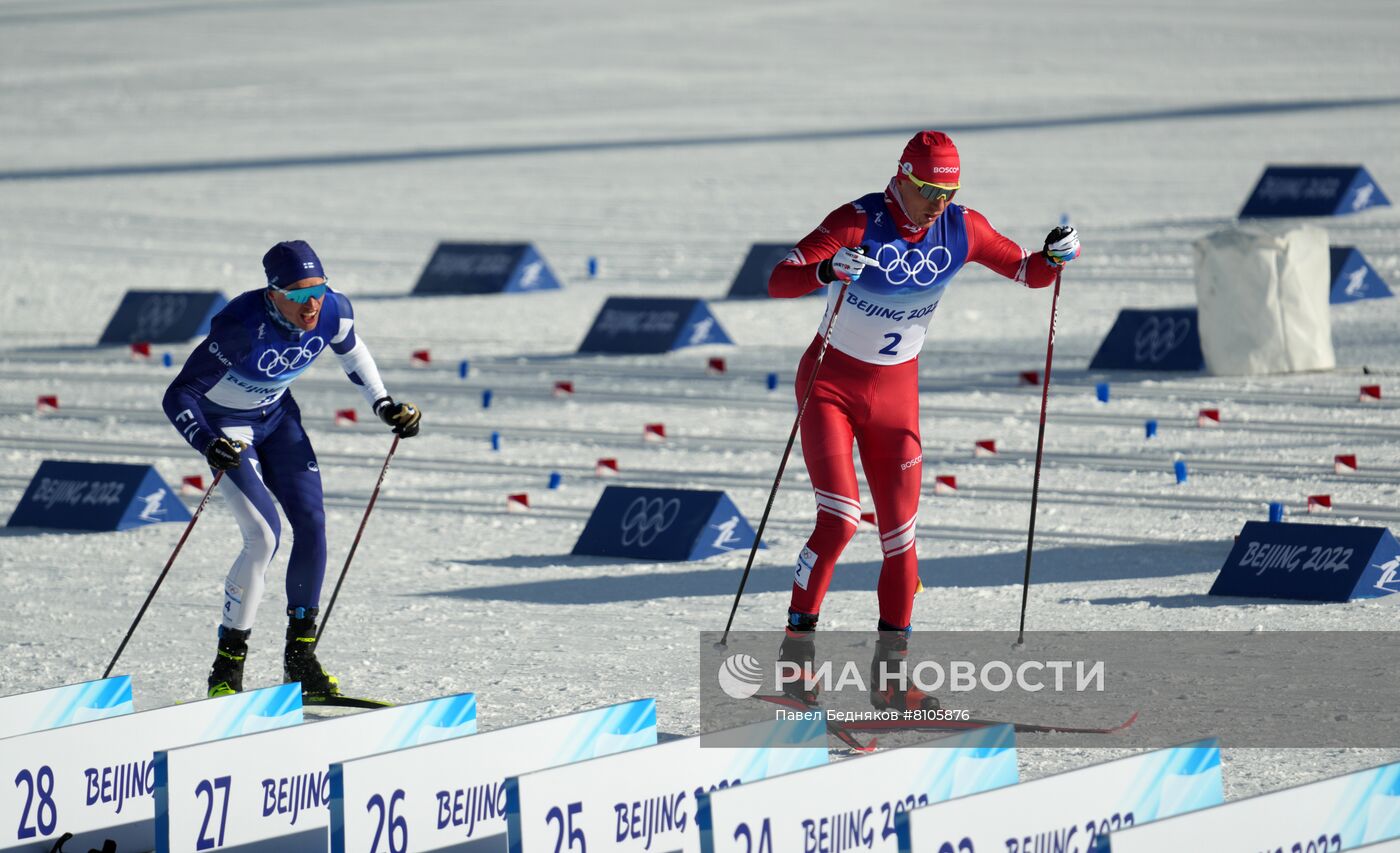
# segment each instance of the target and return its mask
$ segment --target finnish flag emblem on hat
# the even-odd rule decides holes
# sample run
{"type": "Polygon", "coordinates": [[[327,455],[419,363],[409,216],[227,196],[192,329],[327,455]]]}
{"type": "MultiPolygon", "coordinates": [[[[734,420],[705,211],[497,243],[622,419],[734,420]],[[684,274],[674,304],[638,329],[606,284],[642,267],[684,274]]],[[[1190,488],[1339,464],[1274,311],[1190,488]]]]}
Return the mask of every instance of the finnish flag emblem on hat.
{"type": "Polygon", "coordinates": [[[304,240],[278,242],[263,256],[263,265],[270,287],[282,287],[306,278],[325,277],[321,261],[315,252],[304,240]]]}

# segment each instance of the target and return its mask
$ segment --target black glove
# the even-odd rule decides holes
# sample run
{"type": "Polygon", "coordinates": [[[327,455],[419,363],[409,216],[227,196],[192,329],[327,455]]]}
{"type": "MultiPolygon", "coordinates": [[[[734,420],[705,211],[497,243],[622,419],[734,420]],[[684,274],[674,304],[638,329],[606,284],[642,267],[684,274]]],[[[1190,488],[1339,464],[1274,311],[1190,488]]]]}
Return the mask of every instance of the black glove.
{"type": "Polygon", "coordinates": [[[393,432],[403,438],[410,438],[418,434],[421,417],[421,411],[411,403],[405,402],[396,403],[391,398],[385,397],[376,402],[374,409],[375,413],[388,425],[393,428],[393,432]]]}
{"type": "Polygon", "coordinates": [[[209,465],[215,470],[224,471],[238,467],[241,463],[240,453],[246,446],[244,442],[232,440],[223,436],[218,436],[206,448],[204,452],[209,465]]]}
{"type": "Polygon", "coordinates": [[[1078,257],[1080,253],[1080,244],[1077,232],[1072,226],[1057,226],[1047,236],[1043,252],[1048,262],[1057,267],[1062,267],[1068,262],[1078,257]]]}

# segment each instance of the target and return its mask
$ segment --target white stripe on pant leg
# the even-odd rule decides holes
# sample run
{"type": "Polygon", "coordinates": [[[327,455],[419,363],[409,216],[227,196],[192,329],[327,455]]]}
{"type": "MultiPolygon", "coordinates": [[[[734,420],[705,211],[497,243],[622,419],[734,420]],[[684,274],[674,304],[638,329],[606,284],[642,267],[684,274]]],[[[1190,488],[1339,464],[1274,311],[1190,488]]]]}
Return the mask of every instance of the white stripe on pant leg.
{"type": "Polygon", "coordinates": [[[915,543],[913,539],[912,539],[895,550],[885,552],[884,555],[886,558],[896,556],[910,550],[914,547],[915,543]]]}
{"type": "Polygon", "coordinates": [[[830,502],[835,502],[846,504],[858,514],[861,508],[858,500],[840,494],[819,489],[814,487],[814,492],[819,503],[825,498],[830,502]]]}
{"type": "Polygon", "coordinates": [[[859,524],[858,520],[852,518],[844,513],[825,506],[818,506],[818,513],[825,511],[837,516],[853,526],[858,528],[859,524]]]}
{"type": "Polygon", "coordinates": [[[916,529],[915,524],[916,516],[904,524],[882,537],[882,547],[886,557],[893,556],[902,553],[912,547],[915,540],[916,529]]]}
{"type": "Polygon", "coordinates": [[[916,517],[911,517],[908,521],[896,528],[880,535],[883,540],[889,540],[899,536],[904,533],[916,523],[916,517]]]}
{"type": "Polygon", "coordinates": [[[235,441],[241,441],[247,445],[252,445],[254,438],[254,432],[252,426],[230,426],[222,428],[224,436],[235,441]]]}
{"type": "MultiPolygon", "coordinates": [[[[243,630],[251,629],[265,586],[265,572],[277,549],[278,539],[269,522],[232,480],[228,480],[223,494],[238,523],[243,539],[243,545],[226,578],[222,623],[225,627],[243,630]]],[[[261,473],[255,468],[256,472],[261,483],[261,473]]],[[[251,459],[244,464],[253,464],[251,459]]]]}
{"type": "Polygon", "coordinates": [[[838,515],[857,527],[861,526],[861,505],[856,503],[854,508],[849,504],[842,501],[830,499],[819,492],[816,498],[816,511],[826,510],[829,514],[838,515]]]}

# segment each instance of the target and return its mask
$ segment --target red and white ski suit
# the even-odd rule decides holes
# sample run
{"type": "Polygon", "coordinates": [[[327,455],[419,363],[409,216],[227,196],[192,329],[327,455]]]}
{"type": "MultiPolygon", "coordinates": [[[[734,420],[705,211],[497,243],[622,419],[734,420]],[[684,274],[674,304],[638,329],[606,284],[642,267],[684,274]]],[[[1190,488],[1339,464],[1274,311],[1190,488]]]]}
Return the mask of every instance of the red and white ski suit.
{"type": "MultiPolygon", "coordinates": [[[[979,212],[953,204],[930,226],[920,229],[905,214],[892,181],[883,194],[874,193],[837,208],[774,269],[769,280],[770,297],[797,298],[823,286],[816,268],[843,247],[863,246],[879,263],[849,285],[801,423],[802,450],[817,502],[816,525],[797,561],[790,609],[803,614],[818,614],[838,559],[860,523],[860,500],[853,460],[853,444],[858,446],[876,514],[884,556],[878,584],[879,618],[890,629],[909,627],[918,578],[915,536],[922,471],[918,397],[918,358],[932,313],[953,275],[969,260],[1034,289],[1052,284],[1057,270],[1038,254],[1032,254],[991,227],[979,212]]],[[[828,305],[817,335],[800,360],[795,386],[799,400],[811,376],[829,317],[842,289],[838,281],[828,288],[828,305]]]]}

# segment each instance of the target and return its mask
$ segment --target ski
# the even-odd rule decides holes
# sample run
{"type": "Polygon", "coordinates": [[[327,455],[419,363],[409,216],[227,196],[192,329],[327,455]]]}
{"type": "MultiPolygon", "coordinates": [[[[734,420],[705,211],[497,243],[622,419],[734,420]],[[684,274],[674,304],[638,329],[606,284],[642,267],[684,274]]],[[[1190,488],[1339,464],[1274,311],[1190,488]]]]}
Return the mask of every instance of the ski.
{"type": "MultiPolygon", "coordinates": [[[[372,698],[338,695],[334,696],[322,695],[302,695],[302,707],[336,707],[362,709],[373,709],[394,707],[395,703],[372,698]]],[[[194,699],[176,700],[175,705],[181,705],[213,697],[199,697],[194,699]]]]}
{"type": "MultiPolygon", "coordinates": [[[[864,743],[851,732],[845,724],[827,719],[826,724],[828,733],[856,752],[861,753],[871,753],[877,748],[877,739],[872,737],[868,743],[864,743]]],[[[755,698],[798,711],[808,712],[822,709],[806,704],[789,696],[778,696],[756,695],[755,698]]]]}
{"type": "Polygon", "coordinates": [[[373,709],[393,707],[394,703],[377,699],[339,695],[311,695],[303,694],[302,701],[304,707],[314,706],[373,709]]]}
{"type": "MultiPolygon", "coordinates": [[[[867,732],[908,730],[913,731],[959,731],[1001,724],[1006,721],[979,719],[963,720],[888,720],[850,721],[843,724],[851,731],[867,732]]],[[[1110,727],[1097,727],[1039,724],[1010,722],[1017,733],[1103,734],[1114,734],[1125,730],[1133,725],[1139,716],[1135,711],[1126,721],[1110,727]]]]}

